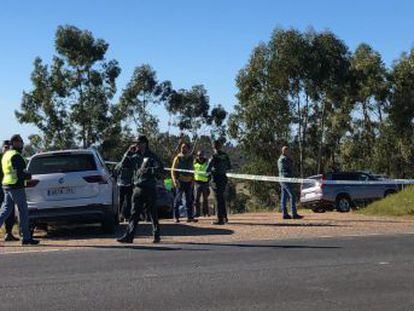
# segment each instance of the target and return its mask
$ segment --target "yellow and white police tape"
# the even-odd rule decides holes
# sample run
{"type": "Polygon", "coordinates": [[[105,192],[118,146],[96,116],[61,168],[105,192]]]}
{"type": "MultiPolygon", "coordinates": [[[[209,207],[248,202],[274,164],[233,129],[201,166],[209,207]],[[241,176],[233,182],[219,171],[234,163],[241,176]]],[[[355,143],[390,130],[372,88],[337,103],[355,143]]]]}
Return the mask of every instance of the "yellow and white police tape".
{"type": "MultiPolygon", "coordinates": [[[[246,180],[257,181],[269,182],[284,183],[296,183],[300,184],[313,183],[313,184],[322,183],[325,185],[334,185],[338,184],[347,185],[382,185],[391,184],[395,185],[399,184],[406,185],[414,184],[414,179],[400,179],[378,180],[354,181],[356,180],[325,180],[309,178],[297,178],[273,176],[260,175],[244,174],[228,173],[225,175],[229,178],[246,180]]],[[[194,170],[175,169],[169,168],[164,168],[165,170],[170,171],[174,170],[174,171],[186,173],[194,173],[194,170]]]]}

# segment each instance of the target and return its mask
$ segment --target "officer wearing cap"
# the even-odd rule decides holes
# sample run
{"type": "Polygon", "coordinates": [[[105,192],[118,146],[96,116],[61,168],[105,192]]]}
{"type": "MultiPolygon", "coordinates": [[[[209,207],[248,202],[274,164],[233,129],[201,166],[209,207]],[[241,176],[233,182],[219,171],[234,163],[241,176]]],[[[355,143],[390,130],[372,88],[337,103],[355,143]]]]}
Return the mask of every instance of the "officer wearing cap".
{"type": "MultiPolygon", "coordinates": [[[[153,229],[153,243],[160,243],[160,231],[158,219],[158,213],[156,203],[157,194],[156,189],[157,180],[163,173],[163,166],[158,156],[149,149],[149,143],[147,137],[143,135],[140,135],[135,144],[130,147],[127,153],[129,155],[132,164],[134,189],[132,198],[133,204],[128,226],[127,230],[121,238],[117,239],[118,242],[123,243],[133,243],[140,215],[145,207],[150,215],[153,229]],[[136,152],[133,152],[135,148],[136,152]]],[[[121,167],[123,166],[125,161],[121,161],[121,167]]]]}
{"type": "Polygon", "coordinates": [[[26,171],[26,162],[21,153],[23,149],[23,141],[20,135],[13,135],[10,140],[11,148],[3,155],[1,163],[4,176],[2,182],[5,197],[4,202],[0,211],[0,225],[1,227],[8,217],[9,217],[16,204],[19,210],[19,216],[21,231],[23,236],[22,245],[35,245],[39,243],[39,241],[33,239],[30,233],[29,226],[28,208],[26,198],[25,189],[25,182],[31,178],[31,174],[26,171]]]}
{"type": "MultiPolygon", "coordinates": [[[[13,208],[8,218],[6,219],[5,224],[5,229],[6,233],[4,237],[5,242],[6,241],[18,241],[19,239],[13,235],[12,230],[14,226],[15,222],[15,209],[13,208]]],[[[10,141],[8,140],[3,141],[2,152],[0,155],[0,161],[1,163],[1,159],[7,150],[8,151],[10,148],[10,141]]],[[[3,204],[4,200],[4,192],[1,188],[0,193],[0,206],[3,204]]],[[[2,181],[4,176],[3,171],[1,165],[0,167],[0,181],[2,181]]]]}

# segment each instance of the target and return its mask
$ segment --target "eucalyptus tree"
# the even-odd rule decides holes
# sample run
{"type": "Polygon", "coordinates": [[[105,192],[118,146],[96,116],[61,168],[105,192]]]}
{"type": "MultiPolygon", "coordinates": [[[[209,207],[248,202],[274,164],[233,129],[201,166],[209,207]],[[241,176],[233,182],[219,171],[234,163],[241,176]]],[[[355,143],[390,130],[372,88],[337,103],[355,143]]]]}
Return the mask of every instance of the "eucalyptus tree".
{"type": "Polygon", "coordinates": [[[40,58],[36,58],[32,75],[33,90],[23,93],[20,110],[15,112],[19,122],[32,124],[40,130],[47,147],[53,146],[63,148],[80,142],[83,147],[88,147],[95,144],[99,144],[105,137],[112,121],[111,108],[111,100],[116,92],[116,79],[120,73],[120,68],[115,60],[105,61],[105,55],[109,46],[103,39],[95,39],[91,32],[86,30],[81,30],[74,26],[58,26],[55,37],[55,46],[57,54],[54,58],[50,69],[40,58]]]}
{"type": "Polygon", "coordinates": [[[145,64],[135,68],[132,78],[123,91],[120,99],[119,108],[124,119],[131,121],[135,124],[136,132],[142,134],[144,134],[151,138],[157,137],[159,131],[158,125],[159,123],[157,116],[151,111],[164,100],[164,96],[171,91],[171,83],[167,81],[162,83],[159,83],[155,72],[150,65],[145,64]]]}

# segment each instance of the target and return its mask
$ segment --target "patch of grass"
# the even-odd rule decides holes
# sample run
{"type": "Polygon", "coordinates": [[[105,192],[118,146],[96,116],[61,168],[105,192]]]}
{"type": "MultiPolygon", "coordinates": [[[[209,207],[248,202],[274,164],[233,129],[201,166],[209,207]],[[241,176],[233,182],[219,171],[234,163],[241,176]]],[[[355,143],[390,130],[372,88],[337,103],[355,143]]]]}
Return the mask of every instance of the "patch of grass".
{"type": "Polygon", "coordinates": [[[357,212],[364,215],[381,216],[394,216],[398,217],[407,216],[414,216],[414,186],[410,186],[405,188],[404,190],[398,193],[390,195],[383,199],[370,204],[365,208],[361,209],[357,212]]]}

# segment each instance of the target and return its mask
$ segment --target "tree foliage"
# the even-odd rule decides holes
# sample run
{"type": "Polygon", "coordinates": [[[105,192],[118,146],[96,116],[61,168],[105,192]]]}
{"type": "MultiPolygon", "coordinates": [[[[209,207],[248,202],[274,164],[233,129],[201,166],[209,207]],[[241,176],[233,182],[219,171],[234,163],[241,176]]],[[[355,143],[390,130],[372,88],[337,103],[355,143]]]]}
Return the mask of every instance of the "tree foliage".
{"type": "Polygon", "coordinates": [[[41,132],[47,147],[62,148],[79,143],[84,147],[88,147],[103,141],[108,133],[112,130],[111,124],[118,123],[113,118],[111,100],[116,92],[116,79],[120,73],[120,68],[115,60],[105,61],[105,55],[109,46],[103,39],[95,39],[91,32],[79,29],[73,26],[59,26],[56,32],[55,39],[55,46],[57,54],[54,58],[50,69],[44,64],[40,58],[36,58],[32,75],[33,90],[29,92],[24,92],[20,110],[15,113],[20,122],[34,124],[41,132]]]}
{"type": "MultiPolygon", "coordinates": [[[[413,174],[414,118],[414,89],[413,52],[403,55],[391,68],[387,68],[383,62],[380,54],[367,44],[360,44],[352,54],[343,41],[330,31],[316,32],[312,29],[303,32],[293,29],[276,29],[268,42],[259,44],[253,51],[248,63],[239,73],[236,79],[238,103],[229,118],[229,135],[240,144],[247,160],[244,170],[257,174],[275,175],[277,158],[282,144],[290,144],[297,167],[297,175],[304,176],[340,169],[373,171],[401,177],[413,174]]],[[[256,197],[263,202],[272,195],[271,188],[267,191],[253,183],[251,188],[256,197]]]]}

